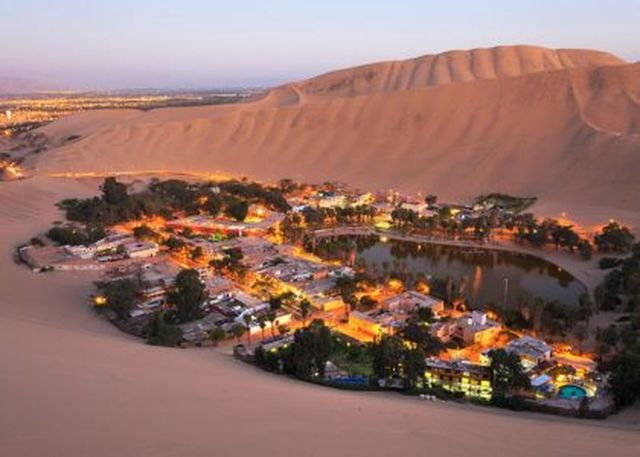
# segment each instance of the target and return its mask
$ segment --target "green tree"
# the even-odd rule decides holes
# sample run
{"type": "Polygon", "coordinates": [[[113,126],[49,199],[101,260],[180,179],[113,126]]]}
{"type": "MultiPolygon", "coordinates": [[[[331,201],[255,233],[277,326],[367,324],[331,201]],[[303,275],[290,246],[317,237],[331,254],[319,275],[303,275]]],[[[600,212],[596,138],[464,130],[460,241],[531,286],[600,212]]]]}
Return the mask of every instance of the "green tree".
{"type": "Polygon", "coordinates": [[[243,324],[239,323],[235,323],[230,329],[230,334],[235,338],[237,343],[239,343],[241,338],[244,334],[246,330],[246,328],[243,324]]]}
{"type": "Polygon", "coordinates": [[[200,306],[207,298],[206,290],[200,280],[198,272],[192,269],[183,269],[178,273],[173,290],[168,295],[168,302],[174,306],[177,320],[182,323],[194,320],[199,317],[201,311],[200,306]]]}
{"type": "Polygon", "coordinates": [[[300,313],[303,321],[303,326],[306,327],[306,322],[311,312],[311,304],[308,299],[303,299],[299,304],[300,313]]]}
{"type": "Polygon", "coordinates": [[[222,204],[219,198],[215,194],[211,194],[207,196],[206,201],[204,205],[204,209],[209,215],[214,216],[218,215],[221,209],[222,204]]]}
{"type": "Polygon", "coordinates": [[[283,298],[280,296],[273,296],[269,298],[269,305],[271,310],[277,310],[281,308],[283,303],[283,298]]]}
{"type": "Polygon", "coordinates": [[[133,228],[133,235],[138,239],[151,241],[155,241],[159,239],[159,234],[146,225],[141,225],[133,228]]]}
{"type": "Polygon", "coordinates": [[[277,317],[278,317],[276,312],[272,307],[265,315],[266,319],[270,322],[270,325],[272,337],[275,337],[275,330],[277,317]]]}
{"type": "Polygon", "coordinates": [[[405,349],[403,357],[403,366],[405,386],[406,388],[411,389],[417,387],[420,383],[420,382],[424,377],[426,366],[425,357],[423,351],[419,349],[405,349]]]}
{"type": "Polygon", "coordinates": [[[619,408],[632,405],[640,396],[640,354],[634,353],[628,351],[615,358],[610,381],[611,390],[616,404],[619,408]]]}
{"type": "Polygon", "coordinates": [[[591,244],[586,240],[582,240],[578,245],[581,258],[586,261],[590,260],[592,257],[593,252],[593,248],[591,244]]]}
{"type": "Polygon", "coordinates": [[[104,182],[99,189],[102,191],[102,198],[104,202],[110,205],[120,205],[125,203],[128,197],[126,185],[117,181],[114,177],[109,177],[104,180],[104,182]]]}
{"type": "Polygon", "coordinates": [[[260,316],[258,319],[258,324],[261,330],[261,340],[264,340],[265,338],[264,332],[266,327],[266,319],[264,315],[260,315],[260,316]]]}
{"type": "Polygon", "coordinates": [[[416,310],[415,314],[418,321],[424,323],[430,323],[434,321],[434,314],[431,308],[427,307],[420,307],[416,310]]]}
{"type": "Polygon", "coordinates": [[[612,221],[602,229],[602,232],[595,237],[595,243],[599,250],[603,252],[611,251],[626,252],[630,250],[633,244],[635,238],[628,227],[622,226],[616,222],[612,221]]]}
{"type": "Polygon", "coordinates": [[[196,246],[191,252],[191,259],[194,261],[196,261],[202,258],[204,254],[203,248],[200,246],[196,246]]]}
{"type": "Polygon", "coordinates": [[[279,189],[280,187],[281,192],[285,194],[290,193],[294,190],[295,190],[296,186],[293,180],[289,178],[283,178],[285,179],[281,179],[278,183],[279,189]]]}
{"type": "Polygon", "coordinates": [[[250,328],[252,321],[252,316],[248,313],[243,316],[243,320],[245,324],[245,326],[247,330],[247,342],[248,346],[251,346],[251,332],[250,328]]]}
{"type": "Polygon", "coordinates": [[[226,207],[225,212],[228,216],[240,222],[244,221],[248,214],[249,204],[245,201],[235,201],[226,207]]]}
{"type": "Polygon", "coordinates": [[[490,351],[491,362],[490,367],[494,396],[501,397],[507,396],[517,390],[522,390],[530,387],[529,379],[524,372],[518,356],[503,349],[498,349],[490,351]]]}
{"type": "Polygon", "coordinates": [[[171,251],[177,251],[181,249],[186,246],[185,242],[175,236],[171,235],[164,243],[171,251]]]}
{"type": "Polygon", "coordinates": [[[436,195],[430,194],[425,197],[425,203],[427,203],[427,205],[432,206],[436,204],[438,199],[436,195]]]}
{"type": "Polygon", "coordinates": [[[218,327],[215,327],[209,331],[209,337],[213,344],[216,345],[221,341],[222,341],[227,337],[226,333],[222,328],[218,327]]]}
{"type": "Polygon", "coordinates": [[[149,324],[147,336],[147,344],[161,346],[174,347],[178,345],[182,339],[182,331],[178,326],[170,324],[166,321],[164,313],[160,312],[154,314],[151,319],[149,324]]]}
{"type": "Polygon", "coordinates": [[[440,352],[442,348],[441,342],[430,334],[427,327],[419,322],[416,318],[410,318],[402,330],[402,334],[403,338],[411,343],[424,354],[429,355],[434,355],[440,352]]]}
{"type": "Polygon", "coordinates": [[[403,376],[402,367],[405,349],[402,340],[396,336],[385,335],[371,345],[373,372],[380,379],[387,379],[396,376],[403,376]]]}
{"type": "Polygon", "coordinates": [[[294,340],[290,347],[291,366],[293,370],[293,374],[302,379],[310,379],[317,376],[323,378],[326,366],[331,350],[332,344],[331,334],[329,328],[325,326],[323,321],[319,320],[314,320],[307,328],[295,330],[294,340]]]}
{"type": "Polygon", "coordinates": [[[108,282],[104,289],[104,295],[106,299],[107,306],[116,313],[119,319],[123,319],[127,318],[129,313],[135,305],[139,288],[138,282],[132,279],[122,279],[108,282]]]}

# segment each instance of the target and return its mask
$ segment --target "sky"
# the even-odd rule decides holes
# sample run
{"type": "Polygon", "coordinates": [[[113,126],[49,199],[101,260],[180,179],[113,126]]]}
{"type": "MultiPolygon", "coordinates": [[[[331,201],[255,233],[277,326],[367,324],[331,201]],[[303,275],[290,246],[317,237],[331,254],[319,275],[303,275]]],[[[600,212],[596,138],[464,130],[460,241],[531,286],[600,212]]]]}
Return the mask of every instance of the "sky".
{"type": "Polygon", "coordinates": [[[590,48],[610,51],[630,61],[640,61],[640,0],[231,0],[0,0],[0,76],[21,77],[77,88],[113,89],[118,88],[203,88],[271,85],[312,76],[329,70],[383,60],[406,58],[449,50],[512,44],[529,44],[558,48],[590,48]]]}

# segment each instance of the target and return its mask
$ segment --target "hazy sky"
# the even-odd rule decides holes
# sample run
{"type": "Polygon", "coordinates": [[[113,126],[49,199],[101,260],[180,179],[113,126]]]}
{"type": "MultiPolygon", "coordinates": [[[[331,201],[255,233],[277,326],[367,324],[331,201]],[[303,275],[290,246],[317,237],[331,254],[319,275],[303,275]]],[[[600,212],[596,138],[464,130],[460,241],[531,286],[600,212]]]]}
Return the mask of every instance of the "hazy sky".
{"type": "Polygon", "coordinates": [[[228,0],[0,0],[0,75],[18,76],[76,86],[103,88],[184,86],[203,87],[238,85],[267,85],[308,76],[336,68],[380,60],[409,57],[448,50],[509,44],[533,44],[551,47],[581,47],[607,50],[629,60],[640,60],[640,0],[228,0]]]}

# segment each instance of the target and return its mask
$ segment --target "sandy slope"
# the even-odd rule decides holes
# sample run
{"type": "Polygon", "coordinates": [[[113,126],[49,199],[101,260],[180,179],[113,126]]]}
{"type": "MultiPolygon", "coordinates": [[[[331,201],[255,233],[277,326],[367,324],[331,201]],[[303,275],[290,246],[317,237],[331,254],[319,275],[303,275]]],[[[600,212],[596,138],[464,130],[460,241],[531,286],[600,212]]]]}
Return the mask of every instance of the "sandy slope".
{"type": "MultiPolygon", "coordinates": [[[[151,112],[111,111],[85,113],[56,122],[44,129],[62,148],[42,154],[36,163],[38,175],[32,179],[0,185],[0,456],[173,456],[277,454],[286,455],[412,455],[483,456],[598,455],[637,456],[640,451],[640,423],[620,428],[612,422],[587,422],[434,403],[377,394],[356,394],[324,389],[265,374],[212,350],[170,350],[145,346],[92,315],[82,300],[91,289],[92,275],[34,274],[10,261],[13,247],[61,217],[52,205],[62,198],[96,193],[98,182],[45,178],[45,173],[166,169],[197,172],[223,170],[269,178],[285,176],[308,179],[341,179],[373,187],[390,186],[436,192],[447,197],[467,196],[490,189],[543,195],[548,211],[559,210],[567,200],[585,216],[598,216],[617,207],[627,216],[637,214],[635,171],[638,165],[639,89],[638,66],[624,65],[609,55],[525,50],[494,50],[494,64],[484,63],[469,82],[407,85],[404,70],[392,82],[365,88],[359,82],[342,95],[326,94],[335,79],[275,91],[260,101],[241,105],[159,110],[151,112]],[[517,73],[510,70],[514,55],[527,57],[517,73]],[[81,134],[81,141],[65,143],[66,137],[81,134]],[[615,64],[604,69],[573,68],[615,64]]],[[[453,53],[441,62],[465,61],[453,53]]],[[[425,70],[418,64],[412,82],[425,70]]]]}
{"type": "Polygon", "coordinates": [[[140,456],[261,455],[354,456],[422,455],[426,452],[449,456],[538,455],[569,456],[599,455],[638,456],[640,430],[614,427],[610,422],[585,422],[528,414],[515,414],[447,404],[427,403],[395,396],[348,393],[320,388],[265,374],[213,350],[173,350],[149,347],[121,333],[89,312],[81,297],[89,291],[91,276],[72,278],[65,274],[35,275],[10,261],[11,247],[59,217],[52,205],[58,199],[72,195],[88,195],[96,191],[97,183],[37,178],[26,181],[0,184],[0,291],[0,456],[140,456]]]}
{"type": "Polygon", "coordinates": [[[495,48],[451,51],[433,55],[427,55],[407,60],[383,62],[334,71],[299,83],[294,83],[277,89],[287,89],[293,87],[305,95],[318,96],[345,96],[364,95],[460,82],[513,77],[539,72],[625,64],[624,60],[605,52],[586,50],[554,50],[531,46],[500,46],[495,48]]]}
{"type": "Polygon", "coordinates": [[[635,175],[640,166],[640,64],[626,64],[607,54],[588,51],[553,51],[529,47],[508,47],[423,57],[412,61],[388,63],[350,69],[275,89],[261,100],[239,105],[158,110],[150,112],[97,112],[74,116],[49,125],[45,130],[56,142],[71,134],[81,134],[84,139],[51,152],[37,165],[42,173],[139,170],[216,171],[244,174],[259,178],[291,177],[311,181],[340,180],[367,188],[395,188],[439,194],[444,199],[467,199],[482,193],[496,191],[538,196],[546,207],[567,211],[581,206],[578,216],[591,223],[616,216],[638,223],[640,182],[635,175]],[[425,64],[435,72],[450,75],[434,79],[423,75],[425,64]],[[364,85],[361,74],[371,71],[376,76],[364,85]]]}

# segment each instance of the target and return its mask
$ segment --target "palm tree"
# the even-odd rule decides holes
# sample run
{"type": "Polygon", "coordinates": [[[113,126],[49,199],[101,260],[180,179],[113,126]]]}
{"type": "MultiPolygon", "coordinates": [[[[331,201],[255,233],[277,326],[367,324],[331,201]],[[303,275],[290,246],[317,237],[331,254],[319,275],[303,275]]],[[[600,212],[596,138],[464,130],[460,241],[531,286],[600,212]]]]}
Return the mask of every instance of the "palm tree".
{"type": "Polygon", "coordinates": [[[260,316],[258,322],[259,326],[261,330],[261,335],[263,341],[265,337],[264,334],[266,323],[265,316],[260,316]]]}
{"type": "Polygon", "coordinates": [[[275,339],[275,328],[277,317],[277,313],[273,310],[269,310],[266,314],[266,319],[270,322],[271,326],[271,331],[272,335],[275,339]]]}
{"type": "Polygon", "coordinates": [[[299,303],[300,312],[303,322],[303,327],[307,327],[306,322],[311,312],[311,303],[306,298],[299,303]]]}
{"type": "Polygon", "coordinates": [[[282,336],[288,333],[290,329],[289,328],[288,326],[284,325],[278,325],[278,331],[281,336],[282,336]]]}
{"type": "Polygon", "coordinates": [[[247,342],[248,346],[251,346],[251,334],[250,325],[252,321],[252,316],[248,313],[243,316],[243,320],[247,329],[247,342]]]}
{"type": "Polygon", "coordinates": [[[231,334],[236,338],[236,342],[240,344],[240,339],[246,330],[244,325],[240,324],[241,323],[237,323],[232,326],[231,330],[231,334]]]}

